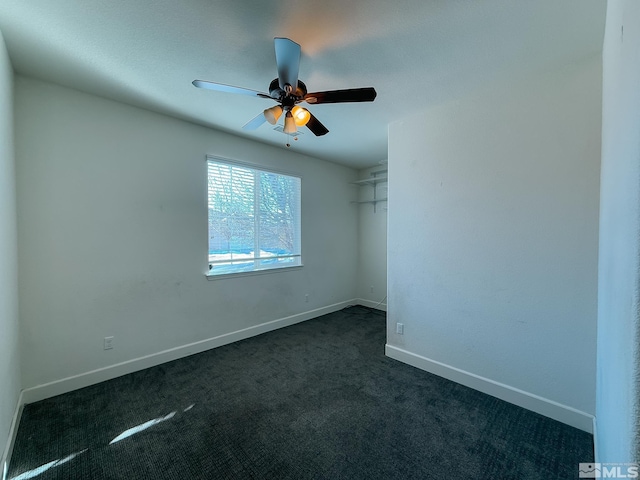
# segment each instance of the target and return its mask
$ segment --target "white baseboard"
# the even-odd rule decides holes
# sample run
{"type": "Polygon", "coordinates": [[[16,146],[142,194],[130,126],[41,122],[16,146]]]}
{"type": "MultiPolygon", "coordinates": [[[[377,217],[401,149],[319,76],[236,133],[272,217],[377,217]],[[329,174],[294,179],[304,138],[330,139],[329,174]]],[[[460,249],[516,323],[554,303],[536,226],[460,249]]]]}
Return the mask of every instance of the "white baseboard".
{"type": "Polygon", "coordinates": [[[385,303],[377,302],[370,300],[359,298],[357,299],[356,300],[357,304],[376,309],[381,310],[386,312],[387,310],[387,304],[385,303]]]}
{"type": "Polygon", "coordinates": [[[21,405],[31,403],[62,394],[131,373],[231,343],[295,324],[323,315],[340,310],[350,305],[358,304],[356,300],[350,300],[271,321],[258,325],[156,353],[69,377],[23,390],[21,394],[21,405]]]}
{"type": "Polygon", "coordinates": [[[594,433],[594,416],[576,409],[507,385],[471,373],[387,344],[385,348],[385,354],[389,357],[479,391],[569,425],[590,433],[594,433]]]}
{"type": "Polygon", "coordinates": [[[16,436],[24,404],[22,392],[21,392],[18,398],[16,406],[9,431],[9,435],[5,449],[3,453],[0,465],[0,475],[2,480],[6,480],[6,476],[8,472],[8,468],[13,451],[16,436]]]}

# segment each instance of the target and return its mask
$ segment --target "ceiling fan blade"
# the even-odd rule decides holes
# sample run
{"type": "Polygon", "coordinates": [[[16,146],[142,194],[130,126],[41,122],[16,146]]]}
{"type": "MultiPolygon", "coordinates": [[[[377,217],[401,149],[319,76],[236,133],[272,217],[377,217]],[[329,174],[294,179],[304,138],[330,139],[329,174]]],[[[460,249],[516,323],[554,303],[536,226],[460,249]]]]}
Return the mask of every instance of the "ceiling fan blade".
{"type": "Polygon", "coordinates": [[[229,93],[240,94],[265,98],[271,99],[271,96],[265,93],[259,92],[254,90],[217,83],[201,80],[195,80],[191,83],[196,87],[206,89],[223,92],[229,93]]]}
{"type": "Polygon", "coordinates": [[[297,89],[301,50],[300,45],[287,38],[282,38],[276,37],[274,40],[276,61],[280,88],[286,91],[285,85],[290,85],[294,91],[297,89]]]}
{"type": "Polygon", "coordinates": [[[377,93],[373,87],[361,88],[329,91],[309,93],[305,95],[304,100],[311,104],[333,103],[354,102],[371,102],[376,98],[377,93]]]}
{"type": "Polygon", "coordinates": [[[262,112],[245,124],[242,128],[242,129],[247,130],[254,130],[261,126],[266,120],[266,119],[263,112],[262,112]]]}
{"type": "Polygon", "coordinates": [[[329,131],[314,115],[310,113],[310,118],[306,126],[313,133],[317,136],[321,136],[327,134],[329,131]]]}

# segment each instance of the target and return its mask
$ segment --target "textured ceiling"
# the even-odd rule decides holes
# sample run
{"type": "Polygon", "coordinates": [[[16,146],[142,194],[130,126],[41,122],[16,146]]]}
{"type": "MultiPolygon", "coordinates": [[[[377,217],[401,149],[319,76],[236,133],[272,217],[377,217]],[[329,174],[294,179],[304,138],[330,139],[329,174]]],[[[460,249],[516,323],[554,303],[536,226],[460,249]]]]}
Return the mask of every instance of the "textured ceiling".
{"type": "Polygon", "coordinates": [[[267,123],[252,133],[240,128],[273,101],[198,89],[190,83],[197,78],[266,92],[276,73],[273,36],[288,37],[302,45],[300,77],[311,91],[374,86],[379,94],[374,103],[328,104],[308,107],[331,132],[318,139],[307,130],[292,146],[296,151],[359,168],[377,164],[387,158],[387,127],[390,122],[492,82],[503,82],[542,70],[554,69],[601,52],[606,5],[605,0],[407,0],[399,3],[386,0],[288,0],[135,0],[1,0],[0,25],[16,72],[167,114],[283,148],[288,138],[267,123]]]}

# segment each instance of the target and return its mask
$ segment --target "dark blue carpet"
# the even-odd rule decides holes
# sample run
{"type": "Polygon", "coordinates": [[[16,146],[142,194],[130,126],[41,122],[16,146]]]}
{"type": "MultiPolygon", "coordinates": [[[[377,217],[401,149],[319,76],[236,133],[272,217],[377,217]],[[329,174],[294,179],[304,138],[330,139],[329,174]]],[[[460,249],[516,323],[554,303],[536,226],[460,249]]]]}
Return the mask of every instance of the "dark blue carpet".
{"type": "Polygon", "coordinates": [[[65,479],[439,479],[564,480],[578,478],[578,463],[594,461],[591,435],[383,356],[386,331],[384,312],[362,307],[351,307],[332,314],[26,406],[20,422],[8,478],[65,479]]]}

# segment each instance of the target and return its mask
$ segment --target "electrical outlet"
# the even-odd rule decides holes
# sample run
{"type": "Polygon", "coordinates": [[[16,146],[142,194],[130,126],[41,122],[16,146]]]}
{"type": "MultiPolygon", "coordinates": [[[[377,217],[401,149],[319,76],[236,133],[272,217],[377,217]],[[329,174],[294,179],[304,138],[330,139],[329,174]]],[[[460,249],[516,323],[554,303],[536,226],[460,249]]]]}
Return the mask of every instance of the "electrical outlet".
{"type": "Polygon", "coordinates": [[[309,294],[305,294],[305,302],[307,302],[308,304],[309,298],[309,294]]]}
{"type": "Polygon", "coordinates": [[[374,291],[374,286],[370,286],[370,293],[373,293],[374,291]]]}
{"type": "Polygon", "coordinates": [[[404,331],[404,324],[402,323],[397,323],[396,326],[396,333],[400,335],[403,335],[404,331]]]}
{"type": "Polygon", "coordinates": [[[114,349],[113,348],[113,343],[114,337],[112,336],[107,336],[109,337],[104,337],[104,350],[114,349]]]}

